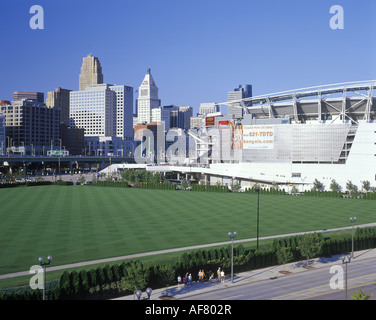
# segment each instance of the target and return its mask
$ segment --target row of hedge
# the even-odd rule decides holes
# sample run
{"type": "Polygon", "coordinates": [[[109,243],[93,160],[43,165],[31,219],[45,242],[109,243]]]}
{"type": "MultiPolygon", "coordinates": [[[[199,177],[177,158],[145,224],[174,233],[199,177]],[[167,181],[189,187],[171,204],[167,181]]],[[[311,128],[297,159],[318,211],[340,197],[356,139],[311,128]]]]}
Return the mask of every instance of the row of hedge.
{"type": "MultiPolygon", "coordinates": [[[[38,289],[33,290],[30,286],[21,286],[14,288],[6,288],[0,289],[0,301],[3,300],[42,300],[43,295],[42,290],[38,289]]],[[[46,281],[46,300],[55,300],[58,298],[55,294],[57,291],[59,280],[46,281]]]]}
{"type": "Polygon", "coordinates": [[[145,182],[141,182],[140,185],[141,188],[146,189],[150,189],[167,190],[176,190],[176,184],[166,183],[157,183],[145,182]]]}
{"type": "MultiPolygon", "coordinates": [[[[260,194],[264,194],[281,195],[286,195],[285,191],[281,189],[273,188],[268,189],[262,188],[260,188],[260,194]]],[[[245,193],[257,193],[254,187],[250,188],[247,188],[245,191],[245,193]]]]}
{"type": "MultiPolygon", "coordinates": [[[[230,192],[231,190],[228,186],[214,185],[207,185],[191,184],[188,190],[204,192],[230,192]]],[[[140,182],[138,187],[146,189],[173,190],[180,190],[181,188],[174,184],[164,183],[140,182]]],[[[305,196],[316,196],[325,197],[340,198],[344,197],[341,191],[327,191],[309,190],[302,193],[305,196]]],[[[259,193],[262,195],[284,195],[288,194],[284,190],[276,188],[260,188],[259,193]]],[[[99,186],[122,187],[128,187],[128,183],[121,181],[97,181],[95,185],[99,186]]],[[[376,192],[368,192],[366,193],[360,194],[360,198],[365,199],[372,200],[376,200],[376,192]]],[[[253,194],[257,193],[255,187],[250,188],[246,188],[244,193],[249,194],[253,194]]]]}
{"type": "Polygon", "coordinates": [[[7,188],[20,187],[37,186],[56,185],[65,185],[63,186],[73,185],[73,182],[71,181],[59,181],[55,182],[49,181],[45,181],[41,180],[43,181],[29,181],[25,182],[7,183],[2,183],[0,184],[0,188],[7,188]]]}
{"type": "Polygon", "coordinates": [[[4,183],[0,184],[0,188],[9,188],[18,187],[33,186],[37,186],[50,185],[53,183],[50,181],[28,181],[26,182],[22,182],[8,183],[4,183]]]}
{"type": "Polygon", "coordinates": [[[211,192],[229,192],[229,188],[226,186],[211,185],[207,185],[191,184],[190,187],[192,191],[211,192]]]}
{"type": "Polygon", "coordinates": [[[127,188],[128,186],[128,182],[124,181],[98,181],[94,184],[97,186],[106,187],[114,187],[127,188]]]}
{"type": "MultiPolygon", "coordinates": [[[[344,195],[342,192],[338,191],[323,191],[311,190],[309,191],[304,191],[304,196],[314,196],[329,197],[338,198],[347,197],[351,197],[351,195],[344,195]]],[[[376,200],[376,192],[367,192],[363,193],[359,193],[357,197],[368,200],[376,200]]]]}
{"type": "Polygon", "coordinates": [[[304,191],[304,196],[316,196],[327,197],[340,198],[342,197],[342,193],[339,191],[324,191],[310,190],[308,191],[304,191]]]}
{"type": "Polygon", "coordinates": [[[66,186],[70,186],[74,185],[73,181],[56,181],[58,182],[53,182],[52,185],[57,185],[66,186]]]}
{"type": "Polygon", "coordinates": [[[368,193],[364,193],[362,196],[363,199],[370,200],[376,200],[376,192],[366,192],[368,193]]]}
{"type": "MultiPolygon", "coordinates": [[[[229,274],[231,269],[231,245],[224,247],[186,252],[174,263],[144,267],[141,262],[135,261],[121,263],[89,270],[73,271],[65,271],[57,282],[51,283],[47,289],[47,298],[52,299],[68,300],[75,299],[108,299],[133,293],[125,285],[125,277],[130,274],[129,270],[136,264],[141,265],[147,274],[148,285],[154,289],[176,284],[176,276],[191,273],[195,281],[199,270],[203,269],[208,277],[212,271],[216,277],[216,271],[219,267],[229,274]]],[[[275,239],[268,250],[246,250],[242,245],[234,246],[234,272],[242,272],[277,265],[276,252],[283,247],[288,247],[293,256],[292,262],[300,261],[306,258],[301,255],[299,244],[304,235],[299,235],[279,239],[275,239]]],[[[352,238],[350,234],[326,239],[322,234],[318,234],[321,249],[314,257],[328,257],[338,254],[350,253],[352,249],[352,238]]],[[[376,227],[357,229],[354,238],[354,251],[376,248],[376,227]]],[[[19,289],[8,289],[0,291],[0,300],[10,300],[41,299],[37,292],[30,292],[30,288],[23,290],[19,289]]]]}

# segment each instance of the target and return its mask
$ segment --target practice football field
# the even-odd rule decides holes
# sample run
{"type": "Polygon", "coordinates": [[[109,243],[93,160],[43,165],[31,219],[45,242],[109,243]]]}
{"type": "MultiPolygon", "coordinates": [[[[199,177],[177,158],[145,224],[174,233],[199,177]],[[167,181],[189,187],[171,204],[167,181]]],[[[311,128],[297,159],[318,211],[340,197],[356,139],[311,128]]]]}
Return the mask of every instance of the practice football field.
{"type": "MultiPolygon", "coordinates": [[[[32,265],[38,264],[38,256],[53,255],[53,266],[144,252],[201,244],[228,241],[228,231],[237,231],[238,235],[237,239],[256,238],[257,194],[153,190],[88,186],[37,186],[0,189],[0,274],[29,270],[32,265]]],[[[370,200],[343,199],[319,197],[309,197],[266,195],[260,194],[260,237],[265,236],[349,226],[349,217],[356,215],[358,224],[376,222],[376,201],[370,200]]]]}

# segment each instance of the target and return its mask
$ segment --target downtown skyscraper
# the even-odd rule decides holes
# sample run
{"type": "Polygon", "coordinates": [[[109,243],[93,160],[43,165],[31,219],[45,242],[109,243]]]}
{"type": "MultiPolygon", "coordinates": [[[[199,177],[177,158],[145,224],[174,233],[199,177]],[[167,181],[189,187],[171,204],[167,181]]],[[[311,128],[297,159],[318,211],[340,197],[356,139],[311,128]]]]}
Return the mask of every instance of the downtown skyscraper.
{"type": "Polygon", "coordinates": [[[133,88],[129,86],[100,83],[94,83],[99,81],[103,81],[103,76],[101,67],[98,59],[90,55],[84,58],[80,76],[80,90],[70,92],[70,127],[84,129],[85,145],[85,154],[99,154],[130,155],[133,150],[133,88]]]}
{"type": "MultiPolygon", "coordinates": [[[[239,85],[239,87],[234,89],[233,91],[228,92],[228,101],[236,101],[252,97],[252,85],[244,84],[246,85],[239,85]]],[[[244,111],[240,103],[238,101],[237,103],[233,103],[228,106],[228,114],[233,116],[238,119],[243,117],[244,115],[244,111]]]]}
{"type": "Polygon", "coordinates": [[[157,108],[161,106],[161,101],[158,97],[158,89],[151,74],[151,70],[149,68],[138,90],[139,96],[137,100],[137,118],[138,116],[137,123],[148,123],[152,122],[152,109],[157,108]]]}
{"type": "Polygon", "coordinates": [[[81,72],[79,76],[79,90],[81,91],[86,89],[89,85],[103,84],[103,77],[102,68],[98,58],[93,56],[90,53],[88,56],[83,58],[83,64],[82,62],[81,72]]]}

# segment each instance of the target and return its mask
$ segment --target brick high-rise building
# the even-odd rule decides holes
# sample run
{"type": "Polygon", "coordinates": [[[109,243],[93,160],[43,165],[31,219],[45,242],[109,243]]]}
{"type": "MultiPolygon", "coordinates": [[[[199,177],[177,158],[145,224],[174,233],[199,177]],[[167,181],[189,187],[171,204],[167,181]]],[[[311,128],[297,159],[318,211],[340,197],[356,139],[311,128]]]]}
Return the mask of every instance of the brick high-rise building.
{"type": "Polygon", "coordinates": [[[60,109],[52,108],[47,108],[45,104],[34,100],[23,99],[19,101],[13,101],[11,105],[4,105],[0,107],[5,117],[5,128],[7,139],[7,147],[21,147],[25,148],[27,153],[32,154],[46,154],[47,150],[51,149],[60,144],[60,109]]]}

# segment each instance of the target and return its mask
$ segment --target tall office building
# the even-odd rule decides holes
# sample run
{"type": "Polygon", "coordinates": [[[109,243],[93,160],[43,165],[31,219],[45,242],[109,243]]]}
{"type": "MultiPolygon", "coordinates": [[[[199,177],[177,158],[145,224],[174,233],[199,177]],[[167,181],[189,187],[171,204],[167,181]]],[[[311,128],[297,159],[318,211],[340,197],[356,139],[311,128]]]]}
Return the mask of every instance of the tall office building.
{"type": "Polygon", "coordinates": [[[129,155],[133,150],[134,133],[133,128],[133,87],[122,85],[113,85],[108,88],[116,93],[116,116],[115,133],[116,137],[120,138],[124,141],[122,149],[122,155],[129,155]]]}
{"type": "Polygon", "coordinates": [[[176,106],[172,105],[170,106],[165,106],[151,109],[151,122],[165,122],[165,130],[168,131],[172,128],[179,128],[187,131],[190,127],[190,118],[192,117],[193,111],[192,107],[186,106],[176,106]]]}
{"type": "Polygon", "coordinates": [[[184,130],[189,130],[190,128],[190,120],[193,115],[193,111],[192,107],[188,106],[179,106],[178,109],[178,128],[180,128],[184,130]]]}
{"type": "Polygon", "coordinates": [[[12,103],[11,102],[7,100],[0,100],[0,106],[4,105],[8,105],[12,103]]]}
{"type": "Polygon", "coordinates": [[[79,90],[81,91],[86,89],[89,85],[103,84],[103,79],[102,68],[98,58],[93,56],[90,53],[88,56],[83,58],[83,64],[82,62],[81,72],[79,76],[79,90]]]}
{"type": "Polygon", "coordinates": [[[206,115],[206,114],[219,112],[219,106],[214,103],[202,103],[200,104],[199,113],[201,115],[206,115]]]}
{"type": "Polygon", "coordinates": [[[75,128],[85,128],[85,137],[92,136],[116,136],[116,92],[110,89],[108,84],[89,85],[85,90],[75,91],[70,92],[70,127],[75,128]]]}
{"type": "Polygon", "coordinates": [[[134,129],[134,133],[135,147],[134,155],[137,160],[142,162],[157,159],[164,159],[165,147],[165,133],[164,122],[151,122],[153,123],[139,124],[135,125],[134,129]],[[144,139],[146,136],[146,140],[144,139]]]}
{"type": "Polygon", "coordinates": [[[203,127],[203,123],[204,115],[198,115],[198,116],[190,118],[190,129],[198,129],[203,127]]]}
{"type": "Polygon", "coordinates": [[[68,150],[70,154],[75,155],[81,155],[84,148],[84,129],[78,128],[71,128],[69,119],[70,117],[70,92],[73,90],[63,89],[59,87],[54,91],[48,92],[46,102],[46,106],[49,108],[60,109],[61,113],[60,128],[60,133],[62,145],[68,150]]]}
{"type": "Polygon", "coordinates": [[[131,137],[133,141],[133,87],[122,85],[110,85],[109,89],[115,92],[116,96],[116,136],[127,140],[131,137]]]}
{"type": "Polygon", "coordinates": [[[159,107],[155,108],[152,108],[151,111],[151,122],[161,122],[162,120],[162,113],[163,107],[159,107]]]}
{"type": "Polygon", "coordinates": [[[46,154],[47,150],[55,146],[59,145],[60,135],[60,109],[51,108],[47,108],[45,104],[34,100],[23,99],[19,101],[13,101],[11,105],[4,105],[0,107],[5,116],[6,136],[9,140],[7,142],[7,147],[12,149],[11,152],[25,152],[31,154],[46,154]],[[18,151],[20,147],[26,151],[18,151]]]}
{"type": "Polygon", "coordinates": [[[81,128],[85,129],[85,142],[87,146],[87,152],[84,154],[95,154],[95,152],[107,152],[107,153],[127,155],[133,151],[133,88],[128,86],[118,85],[99,84],[88,86],[85,90],[79,91],[72,91],[70,94],[70,126],[73,128],[81,128]],[[108,145],[114,144],[114,149],[110,153],[108,145]]]}
{"type": "MultiPolygon", "coordinates": [[[[228,102],[235,101],[247,98],[252,97],[252,86],[250,85],[238,85],[240,86],[232,91],[228,92],[228,102]]],[[[244,115],[244,111],[240,103],[233,103],[235,104],[230,104],[228,107],[228,114],[231,115],[231,114],[236,118],[242,118],[244,115]]]]}
{"type": "Polygon", "coordinates": [[[13,100],[16,101],[20,101],[24,99],[32,100],[37,101],[41,103],[44,103],[44,93],[40,92],[19,91],[18,91],[14,91],[13,96],[13,100]]]}
{"type": "Polygon", "coordinates": [[[151,74],[150,68],[148,69],[146,74],[141,85],[138,90],[139,94],[137,101],[137,109],[138,123],[150,123],[152,120],[152,109],[157,108],[161,106],[161,102],[158,96],[158,89],[151,74]]]}
{"type": "Polygon", "coordinates": [[[178,107],[173,105],[169,105],[171,106],[165,106],[162,108],[161,115],[161,121],[164,121],[165,123],[165,129],[167,132],[173,127],[175,122],[173,120],[178,111],[178,107]]]}
{"type": "Polygon", "coordinates": [[[6,154],[5,149],[6,151],[6,142],[5,137],[6,139],[5,128],[5,116],[0,112],[0,155],[4,155],[6,154]]]}
{"type": "Polygon", "coordinates": [[[54,91],[48,92],[47,95],[46,106],[50,108],[59,108],[61,111],[61,122],[65,124],[67,126],[69,126],[69,114],[70,96],[70,92],[73,90],[63,89],[59,87],[54,91]]]}

